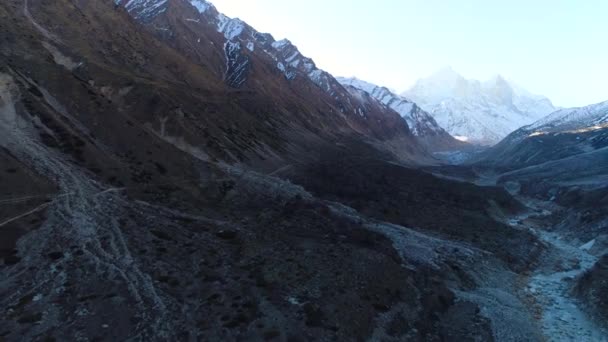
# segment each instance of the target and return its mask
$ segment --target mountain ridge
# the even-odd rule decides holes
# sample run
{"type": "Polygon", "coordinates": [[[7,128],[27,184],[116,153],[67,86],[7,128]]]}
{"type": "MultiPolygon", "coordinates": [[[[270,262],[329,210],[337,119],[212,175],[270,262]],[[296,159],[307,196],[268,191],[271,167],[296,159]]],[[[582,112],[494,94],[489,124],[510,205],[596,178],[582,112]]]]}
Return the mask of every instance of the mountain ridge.
{"type": "MultiPolygon", "coordinates": [[[[571,160],[582,159],[585,154],[591,154],[599,156],[606,151],[602,151],[608,144],[606,140],[608,136],[608,101],[584,107],[561,109],[531,124],[516,130],[499,143],[476,158],[476,163],[487,164],[494,167],[515,169],[522,168],[534,168],[539,169],[538,165],[551,162],[555,165],[561,160],[571,160]]],[[[567,170],[577,164],[587,165],[587,163],[566,162],[561,168],[567,170]]],[[[603,159],[598,157],[598,168],[602,163],[603,159]]]]}
{"type": "Polygon", "coordinates": [[[223,79],[227,86],[242,93],[253,92],[282,106],[286,110],[295,112],[288,115],[298,115],[305,127],[318,127],[330,134],[358,134],[379,142],[378,147],[385,148],[409,162],[421,161],[436,162],[423,149],[409,131],[407,123],[396,113],[379,105],[368,106],[360,103],[328,73],[317,68],[313,60],[302,55],[296,46],[286,39],[277,41],[271,34],[259,32],[239,18],[230,18],[219,12],[211,2],[200,0],[138,0],[118,1],[118,7],[124,7],[131,17],[145,27],[149,32],[198,64],[202,65],[223,79]],[[312,111],[313,120],[298,112],[312,111]],[[152,13],[148,7],[159,9],[152,13]],[[145,16],[138,13],[150,13],[145,16]],[[337,125],[342,127],[329,128],[337,125]]]}
{"type": "Polygon", "coordinates": [[[436,163],[437,161],[426,152],[422,141],[418,141],[411,133],[406,121],[397,113],[379,102],[371,106],[358,102],[358,97],[354,96],[329,73],[318,68],[312,59],[302,55],[298,48],[287,39],[275,40],[271,34],[259,32],[242,20],[229,18],[219,12],[209,1],[196,0],[206,4],[204,12],[194,13],[186,8],[192,6],[191,1],[183,0],[171,0],[163,4],[167,9],[158,13],[157,17],[140,20],[152,32],[160,38],[168,40],[170,44],[179,44],[177,48],[191,55],[194,60],[205,64],[208,60],[199,56],[206,56],[210,50],[218,50],[216,46],[206,46],[201,38],[201,32],[213,30],[224,36],[215,44],[224,44],[223,54],[228,67],[223,76],[230,87],[246,91],[253,90],[271,98],[277,97],[282,93],[290,91],[298,98],[316,106],[317,113],[328,112],[326,116],[345,121],[350,130],[380,140],[380,144],[406,162],[436,163]],[[270,84],[276,82],[276,75],[282,75],[282,79],[275,90],[270,91],[270,84]],[[184,38],[176,39],[176,35],[183,36],[192,35],[192,38],[184,38]],[[200,15],[199,19],[194,20],[194,15],[200,15]],[[159,32],[158,27],[164,27],[159,32]],[[321,97],[318,92],[324,93],[321,97]],[[273,80],[267,80],[270,76],[273,80]]]}
{"type": "Polygon", "coordinates": [[[401,115],[406,121],[412,132],[430,151],[437,152],[466,148],[466,144],[457,140],[453,137],[441,127],[432,116],[420,108],[417,104],[410,100],[396,94],[387,88],[353,77],[350,78],[340,77],[335,78],[344,86],[350,86],[364,91],[385,105],[391,108],[401,115]]]}

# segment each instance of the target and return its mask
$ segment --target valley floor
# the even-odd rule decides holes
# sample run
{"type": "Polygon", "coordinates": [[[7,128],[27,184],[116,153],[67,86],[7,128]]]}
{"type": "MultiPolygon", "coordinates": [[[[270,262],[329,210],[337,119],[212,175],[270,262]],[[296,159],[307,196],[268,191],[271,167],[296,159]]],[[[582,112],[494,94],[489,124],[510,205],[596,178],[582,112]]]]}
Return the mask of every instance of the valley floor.
{"type": "MultiPolygon", "coordinates": [[[[528,310],[532,312],[544,340],[549,341],[588,341],[599,342],[608,341],[608,331],[600,325],[583,309],[584,305],[574,294],[574,288],[578,279],[593,268],[601,257],[591,253],[595,240],[586,242],[574,241],[554,230],[553,226],[557,223],[553,217],[566,209],[550,201],[544,201],[522,196],[512,191],[511,194],[526,206],[527,210],[523,213],[504,219],[507,224],[517,230],[528,231],[536,236],[547,248],[545,255],[534,269],[522,275],[522,301],[528,305],[528,310]]],[[[473,183],[479,186],[497,186],[498,174],[488,169],[473,175],[448,169],[432,172],[441,178],[473,183]]]]}
{"type": "Polygon", "coordinates": [[[527,214],[514,221],[515,225],[521,224],[524,229],[528,229],[536,235],[549,247],[548,259],[529,277],[526,289],[527,295],[538,309],[538,317],[543,333],[547,340],[552,341],[608,341],[608,333],[589,318],[588,314],[580,310],[581,303],[571,294],[575,279],[593,267],[599,258],[589,253],[586,245],[577,246],[563,239],[559,234],[547,231],[533,221],[526,220],[530,217],[541,218],[550,216],[553,210],[559,210],[555,205],[529,200],[525,200],[526,205],[532,209],[531,214],[527,214]]]}

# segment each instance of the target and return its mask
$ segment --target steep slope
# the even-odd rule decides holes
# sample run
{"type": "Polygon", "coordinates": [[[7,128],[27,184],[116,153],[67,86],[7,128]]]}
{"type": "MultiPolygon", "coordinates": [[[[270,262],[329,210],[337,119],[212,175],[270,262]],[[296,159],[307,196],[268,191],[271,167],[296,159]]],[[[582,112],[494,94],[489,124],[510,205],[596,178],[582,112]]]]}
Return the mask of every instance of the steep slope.
{"type": "Polygon", "coordinates": [[[599,241],[606,238],[605,228],[608,221],[608,212],[602,204],[607,195],[606,186],[608,182],[608,131],[607,126],[608,106],[604,103],[586,107],[560,111],[543,120],[515,132],[497,146],[489,150],[476,165],[483,168],[492,168],[499,170],[498,182],[506,185],[514,191],[564,206],[566,214],[553,228],[569,239],[580,245],[595,240],[599,241]]]}
{"type": "MultiPolygon", "coordinates": [[[[536,165],[544,168],[543,163],[574,157],[586,158],[585,155],[589,154],[590,161],[597,157],[590,156],[603,153],[602,149],[608,146],[608,101],[586,107],[560,110],[528,126],[523,127],[511,134],[498,144],[480,156],[480,163],[503,169],[519,169],[536,165]]],[[[574,167],[585,168],[583,164],[572,164],[571,159],[568,166],[564,170],[574,167]]],[[[597,162],[595,166],[601,166],[597,162]]]]}
{"type": "Polygon", "coordinates": [[[403,166],[398,157],[419,157],[404,119],[363,92],[357,98],[338,83],[334,97],[299,72],[289,81],[270,57],[252,52],[243,41],[228,41],[213,22],[207,26],[199,15],[212,14],[213,8],[203,1],[128,1],[132,5],[118,1],[0,1],[0,186],[4,191],[0,200],[0,306],[0,340],[144,340],[409,340],[540,339],[529,311],[515,295],[520,272],[526,272],[544,251],[529,232],[512,229],[494,219],[492,212],[516,213],[521,208],[505,191],[443,180],[403,166]],[[343,114],[339,103],[345,93],[343,114]]]}
{"type": "Polygon", "coordinates": [[[580,108],[566,109],[559,110],[527,127],[523,128],[529,131],[534,130],[540,132],[556,132],[572,130],[579,131],[598,129],[605,125],[608,121],[608,101],[580,108]]]}
{"type": "Polygon", "coordinates": [[[430,150],[434,152],[445,151],[464,148],[466,144],[457,140],[438,125],[434,118],[411,101],[395,94],[385,87],[381,87],[355,78],[348,78],[338,77],[337,80],[345,86],[351,87],[366,92],[386,106],[391,108],[401,115],[406,121],[412,132],[420,142],[430,150]]]}
{"type": "Polygon", "coordinates": [[[402,95],[411,99],[432,115],[442,127],[455,137],[477,144],[492,145],[498,142],[516,129],[533,122],[556,110],[549,100],[541,96],[533,95],[519,87],[513,85],[502,77],[498,76],[486,82],[466,79],[450,68],[445,68],[425,79],[420,80],[409,90],[402,95]]]}
{"type": "MultiPolygon", "coordinates": [[[[260,114],[274,119],[274,112],[282,112],[275,119],[286,122],[288,126],[299,125],[300,128],[290,127],[285,130],[293,134],[308,134],[311,129],[314,136],[323,135],[322,140],[334,140],[336,135],[359,135],[364,139],[368,139],[397,153],[403,161],[432,161],[417,144],[404,121],[395,113],[379,106],[374,106],[375,111],[362,112],[362,106],[357,103],[356,99],[329,74],[317,68],[312,60],[301,55],[297,48],[287,40],[275,41],[271,35],[259,32],[241,20],[229,18],[218,12],[212,4],[205,1],[172,0],[168,1],[118,1],[136,21],[142,24],[157,38],[188,58],[190,62],[204,67],[227,86],[232,96],[238,98],[246,95],[249,103],[262,97],[268,102],[258,106],[260,114]]],[[[246,109],[257,105],[248,103],[246,109]]]]}

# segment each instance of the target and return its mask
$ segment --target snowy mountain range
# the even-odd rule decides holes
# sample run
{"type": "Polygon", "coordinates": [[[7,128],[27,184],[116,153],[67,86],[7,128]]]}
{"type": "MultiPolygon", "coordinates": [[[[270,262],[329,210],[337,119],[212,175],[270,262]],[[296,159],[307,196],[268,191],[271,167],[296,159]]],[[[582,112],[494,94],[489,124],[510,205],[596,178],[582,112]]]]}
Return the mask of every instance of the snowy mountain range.
{"type": "Polygon", "coordinates": [[[422,109],[415,103],[404,97],[398,95],[386,88],[359,79],[354,77],[349,78],[337,77],[336,79],[343,85],[347,87],[351,87],[367,93],[385,105],[399,113],[406,121],[412,132],[429,150],[434,151],[446,150],[454,148],[463,147],[463,143],[458,141],[442,128],[431,115],[422,109]]]}
{"type": "MultiPolygon", "coordinates": [[[[427,149],[434,151],[463,147],[453,137],[461,141],[484,145],[493,145],[518,128],[533,122],[556,110],[546,97],[534,95],[498,76],[484,82],[466,79],[450,68],[444,68],[430,77],[419,81],[414,87],[400,96],[385,88],[356,79],[336,79],[329,73],[318,68],[312,59],[302,55],[298,48],[287,39],[276,40],[269,34],[259,32],[238,18],[229,18],[221,13],[209,2],[202,0],[183,0],[186,5],[196,10],[196,16],[184,9],[180,11],[183,20],[191,27],[198,25],[211,25],[216,31],[224,36],[223,51],[226,67],[224,74],[225,83],[234,88],[244,87],[253,70],[253,55],[269,61],[276,73],[281,74],[289,83],[305,79],[312,82],[335,101],[340,114],[350,116],[355,115],[368,122],[371,114],[365,105],[356,103],[359,96],[342,85],[354,87],[370,94],[372,98],[398,113],[405,119],[412,132],[427,149]]],[[[115,4],[124,6],[133,17],[144,23],[151,23],[162,14],[175,9],[181,3],[164,0],[115,0],[115,4]]],[[[159,30],[154,23],[156,32],[166,35],[176,35],[171,29],[159,30]]]]}
{"type": "Polygon", "coordinates": [[[485,82],[466,79],[451,68],[447,67],[424,79],[419,80],[412,88],[402,94],[416,103],[431,114],[439,124],[451,134],[461,140],[483,145],[492,145],[498,142],[512,132],[521,127],[532,123],[556,110],[550,100],[542,96],[534,95],[500,76],[496,76],[485,82]]]}
{"type": "MultiPolygon", "coordinates": [[[[608,145],[608,101],[580,108],[561,109],[530,125],[521,128],[512,133],[498,144],[487,151],[481,157],[486,163],[503,168],[516,166],[525,167],[554,160],[566,160],[575,165],[568,165],[568,169],[575,166],[580,167],[584,165],[579,161],[575,162],[567,158],[575,156],[579,159],[583,157],[591,160],[594,168],[604,166],[605,156],[608,145]]],[[[585,172],[592,171],[592,166],[586,166],[585,172]]],[[[566,170],[566,166],[561,166],[560,171],[566,170]]],[[[603,171],[597,173],[606,174],[603,171]]]]}
{"type": "MultiPolygon", "coordinates": [[[[227,78],[234,87],[238,88],[244,84],[250,61],[246,58],[239,58],[241,49],[246,49],[251,52],[258,51],[275,61],[276,70],[284,75],[287,80],[292,80],[301,75],[305,76],[322,89],[340,100],[346,100],[338,91],[341,87],[331,74],[317,68],[313,60],[302,55],[296,46],[286,39],[276,41],[270,34],[257,31],[239,18],[230,18],[218,11],[212,3],[204,0],[184,0],[198,11],[199,16],[195,18],[184,18],[189,23],[201,23],[201,19],[215,26],[217,32],[222,33],[227,41],[224,48],[228,65],[227,78]]],[[[156,17],[170,9],[176,3],[166,0],[114,0],[116,5],[123,5],[133,17],[144,23],[153,21],[156,17]]]]}
{"type": "MultiPolygon", "coordinates": [[[[295,45],[287,39],[277,40],[270,34],[260,32],[238,18],[230,18],[221,13],[209,2],[202,0],[169,1],[165,0],[115,0],[117,5],[124,6],[131,16],[153,29],[156,34],[175,42],[178,35],[193,35],[195,42],[189,42],[185,48],[199,50],[194,55],[199,57],[206,53],[198,49],[213,49],[213,47],[204,47],[205,39],[201,39],[201,29],[211,29],[221,34],[224,41],[217,48],[223,45],[222,54],[225,61],[224,81],[232,88],[252,88],[252,81],[268,71],[273,80],[267,79],[263,82],[276,82],[275,77],[281,77],[295,91],[299,92],[299,96],[310,104],[319,102],[320,97],[310,98],[301,93],[301,88],[310,89],[309,82],[330,97],[334,108],[323,108],[320,112],[329,111],[349,121],[349,126],[359,132],[394,141],[411,133],[411,140],[425,150],[431,152],[451,150],[462,147],[463,143],[455,139],[442,129],[430,115],[412,102],[392,93],[385,88],[370,85],[384,94],[375,94],[366,87],[342,84],[331,74],[318,68],[313,60],[303,55],[295,45]],[[187,30],[180,32],[183,27],[177,27],[163,19],[168,16],[183,21],[187,30]],[[369,92],[369,96],[360,94],[360,90],[369,92]],[[404,130],[403,134],[394,134],[399,130],[404,130]],[[394,115],[398,120],[391,119],[394,115]]],[[[411,146],[404,148],[400,146],[397,150],[419,150],[418,147],[411,146]]],[[[201,63],[209,63],[209,58],[200,58],[201,63]]],[[[318,103],[326,107],[327,101],[318,103]]]]}
{"type": "Polygon", "coordinates": [[[608,101],[584,107],[564,109],[559,110],[545,117],[531,125],[521,128],[528,131],[532,130],[539,131],[539,133],[545,133],[572,130],[582,131],[580,130],[588,131],[602,128],[608,125],[608,101]]]}

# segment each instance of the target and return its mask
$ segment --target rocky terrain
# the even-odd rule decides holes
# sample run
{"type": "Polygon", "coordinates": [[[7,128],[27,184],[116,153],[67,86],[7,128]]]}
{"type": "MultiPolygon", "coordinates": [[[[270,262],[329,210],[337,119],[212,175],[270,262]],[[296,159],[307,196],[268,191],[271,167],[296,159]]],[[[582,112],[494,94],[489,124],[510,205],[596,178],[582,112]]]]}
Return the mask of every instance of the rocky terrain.
{"type": "Polygon", "coordinates": [[[606,280],[608,267],[608,255],[604,255],[592,268],[581,277],[575,289],[575,293],[586,303],[588,311],[592,313],[598,320],[605,322],[608,320],[608,304],[606,301],[608,288],[606,284],[606,280]]]}
{"type": "Polygon", "coordinates": [[[209,2],[197,0],[74,1],[11,0],[0,3],[0,302],[0,341],[164,341],[168,340],[255,341],[493,341],[557,340],[579,329],[592,337],[605,336],[600,319],[606,310],[597,296],[603,292],[603,263],[595,264],[605,250],[601,234],[606,212],[595,204],[607,195],[601,188],[534,187],[523,179],[505,178],[491,160],[471,166],[440,166],[401,115],[367,92],[355,92],[318,68],[291,44],[258,32],[241,20],[224,17],[209,2]],[[580,307],[577,323],[554,333],[551,328],[566,308],[543,303],[543,299],[580,307]],[[542,277],[576,269],[571,277],[542,277]],[[552,234],[566,238],[558,244],[552,234]],[[584,235],[571,230],[581,225],[584,235]]]}

